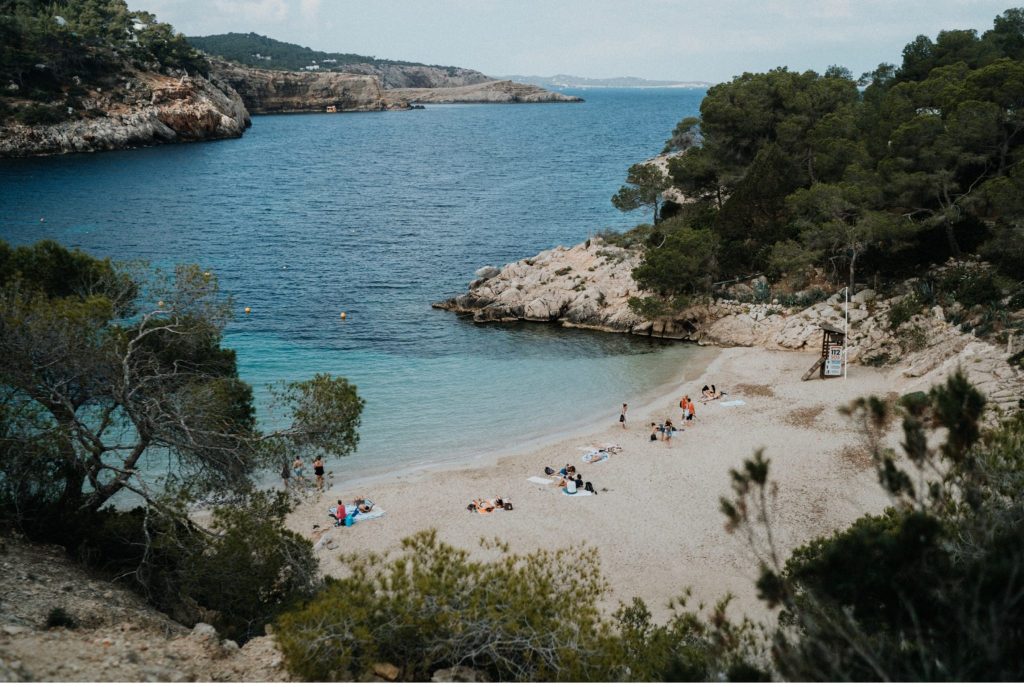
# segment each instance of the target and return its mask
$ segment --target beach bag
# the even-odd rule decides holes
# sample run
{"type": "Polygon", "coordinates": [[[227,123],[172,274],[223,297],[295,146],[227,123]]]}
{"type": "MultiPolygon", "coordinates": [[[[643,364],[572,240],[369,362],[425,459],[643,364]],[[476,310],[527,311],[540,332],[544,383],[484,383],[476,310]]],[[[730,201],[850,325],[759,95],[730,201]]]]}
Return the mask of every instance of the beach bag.
{"type": "Polygon", "coordinates": [[[346,515],[344,522],[346,527],[350,527],[354,525],[354,521],[355,513],[351,512],[346,515]]]}
{"type": "Polygon", "coordinates": [[[555,473],[555,470],[550,467],[546,467],[545,466],[544,471],[546,475],[551,475],[555,473]]]}
{"type": "Polygon", "coordinates": [[[510,501],[509,503],[507,500],[504,504],[504,510],[508,511],[512,511],[513,510],[513,506],[510,501]]]}
{"type": "Polygon", "coordinates": [[[597,493],[591,482],[589,482],[589,481],[585,483],[584,488],[585,491],[588,491],[595,495],[597,493]]]}

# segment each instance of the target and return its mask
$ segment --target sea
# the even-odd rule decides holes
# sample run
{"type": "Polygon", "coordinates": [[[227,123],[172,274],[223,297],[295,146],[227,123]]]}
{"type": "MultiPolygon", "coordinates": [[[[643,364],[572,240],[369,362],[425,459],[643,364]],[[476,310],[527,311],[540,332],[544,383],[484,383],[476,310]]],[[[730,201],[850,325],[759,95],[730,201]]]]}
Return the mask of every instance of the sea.
{"type": "Polygon", "coordinates": [[[678,120],[698,113],[704,89],[589,89],[577,92],[586,102],[519,105],[429,105],[421,111],[256,116],[242,139],[0,162],[0,238],[18,246],[48,239],[116,260],[145,260],[158,269],[193,262],[216,273],[222,289],[234,298],[236,315],[226,329],[225,344],[237,351],[240,375],[254,387],[259,420],[268,429],[286,422],[269,404],[268,384],[306,379],[321,371],[346,377],[365,400],[358,449],[349,456],[327,458],[337,480],[358,479],[450,461],[472,462],[596,425],[614,426],[622,402],[636,402],[679,382],[682,370],[700,354],[695,347],[640,337],[574,330],[536,323],[479,325],[430,305],[465,290],[479,267],[516,261],[557,245],[572,246],[603,230],[624,230],[651,219],[647,210],[622,214],[610,202],[631,164],[658,154],[678,120]]]}

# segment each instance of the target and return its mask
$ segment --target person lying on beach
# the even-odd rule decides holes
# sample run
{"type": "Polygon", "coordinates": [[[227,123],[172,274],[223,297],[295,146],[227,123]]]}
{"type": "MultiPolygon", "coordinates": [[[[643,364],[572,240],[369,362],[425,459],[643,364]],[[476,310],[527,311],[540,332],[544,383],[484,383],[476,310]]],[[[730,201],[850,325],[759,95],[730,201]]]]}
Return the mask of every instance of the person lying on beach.
{"type": "Polygon", "coordinates": [[[484,499],[474,499],[470,506],[470,510],[475,509],[477,513],[484,514],[492,513],[495,509],[495,505],[490,500],[484,499]]]}
{"type": "Polygon", "coordinates": [[[365,497],[360,497],[355,500],[354,504],[358,510],[362,513],[367,513],[371,511],[374,505],[373,501],[365,497]]]}
{"type": "Polygon", "coordinates": [[[709,386],[705,385],[702,390],[701,402],[704,403],[710,401],[719,399],[726,394],[724,391],[719,391],[716,389],[714,384],[709,386]]]}

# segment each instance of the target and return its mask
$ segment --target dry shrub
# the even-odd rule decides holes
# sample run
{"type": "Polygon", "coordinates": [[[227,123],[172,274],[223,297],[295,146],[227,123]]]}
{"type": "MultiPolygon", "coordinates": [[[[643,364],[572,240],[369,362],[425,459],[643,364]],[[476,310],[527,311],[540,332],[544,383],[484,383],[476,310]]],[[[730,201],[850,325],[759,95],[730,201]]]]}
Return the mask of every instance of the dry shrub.
{"type": "Polygon", "coordinates": [[[838,456],[843,465],[850,467],[859,472],[871,469],[874,465],[870,451],[866,447],[853,445],[849,445],[844,447],[839,451],[838,456]]]}
{"type": "Polygon", "coordinates": [[[734,394],[737,396],[743,395],[757,397],[775,397],[774,392],[770,386],[761,384],[751,384],[741,383],[734,386],[734,394]]]}
{"type": "Polygon", "coordinates": [[[819,417],[826,408],[822,403],[818,405],[794,409],[783,418],[786,423],[797,427],[810,429],[814,428],[819,417]]]}

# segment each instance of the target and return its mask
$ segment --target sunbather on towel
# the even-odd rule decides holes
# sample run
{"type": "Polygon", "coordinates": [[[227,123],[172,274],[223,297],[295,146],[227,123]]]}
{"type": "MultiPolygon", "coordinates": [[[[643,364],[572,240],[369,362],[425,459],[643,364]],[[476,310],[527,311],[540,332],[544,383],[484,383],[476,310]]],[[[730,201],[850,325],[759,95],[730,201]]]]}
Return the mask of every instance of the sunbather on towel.
{"type": "Polygon", "coordinates": [[[360,513],[367,513],[371,511],[374,505],[373,501],[365,497],[360,497],[355,500],[354,504],[360,513]]]}

